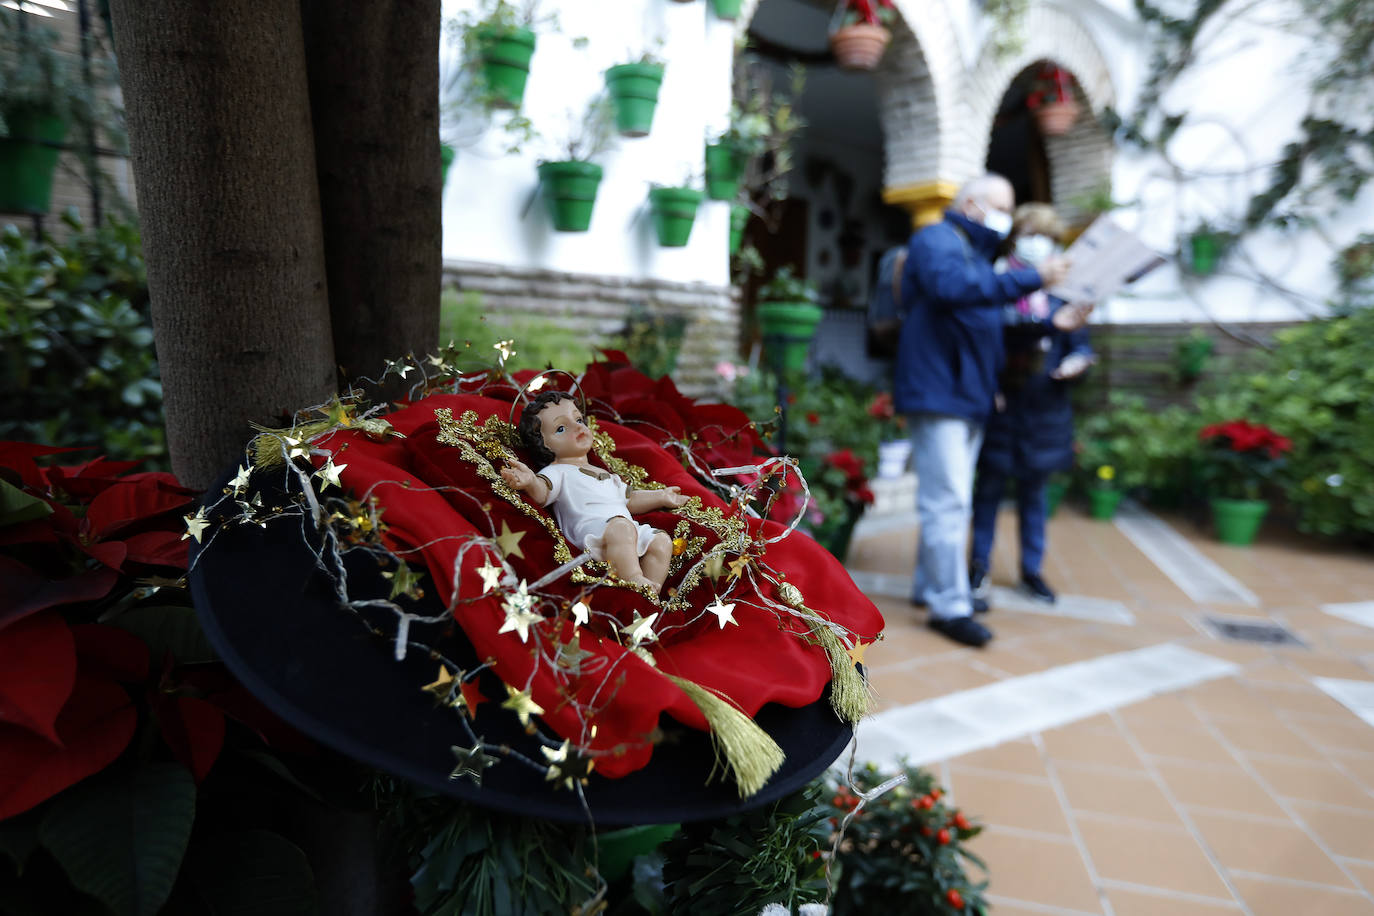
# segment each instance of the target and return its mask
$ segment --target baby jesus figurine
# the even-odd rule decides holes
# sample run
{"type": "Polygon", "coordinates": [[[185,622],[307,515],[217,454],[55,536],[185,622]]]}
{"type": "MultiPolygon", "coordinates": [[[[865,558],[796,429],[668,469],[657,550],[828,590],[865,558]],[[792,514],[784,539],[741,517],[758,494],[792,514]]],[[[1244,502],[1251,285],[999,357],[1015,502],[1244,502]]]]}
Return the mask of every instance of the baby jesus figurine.
{"type": "Polygon", "coordinates": [[[508,485],[525,493],[541,506],[551,507],[561,531],[573,545],[608,565],[621,580],[659,592],[667,578],[673,543],[668,533],[634,521],[631,515],[653,510],[679,508],[689,500],[677,486],[659,489],[630,490],[619,476],[592,465],[588,459],[594,438],[571,394],[554,391],[539,394],[526,405],[519,422],[520,438],[541,466],[537,473],[520,461],[512,458],[500,473],[508,485]]]}

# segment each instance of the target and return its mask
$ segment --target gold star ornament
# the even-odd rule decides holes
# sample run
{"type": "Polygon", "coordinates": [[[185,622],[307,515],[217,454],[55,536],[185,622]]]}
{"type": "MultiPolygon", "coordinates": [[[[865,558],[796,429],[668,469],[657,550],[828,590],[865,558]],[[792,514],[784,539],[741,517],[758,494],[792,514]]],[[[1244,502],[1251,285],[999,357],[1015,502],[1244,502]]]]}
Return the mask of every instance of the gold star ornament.
{"type": "Polygon", "coordinates": [[[510,529],[508,523],[503,520],[501,524],[501,533],[494,538],[503,555],[524,558],[522,550],[519,545],[520,540],[525,536],[526,532],[522,531],[515,532],[510,529]]]}
{"type": "Polygon", "coordinates": [[[484,594],[499,586],[504,571],[502,567],[494,565],[488,559],[483,566],[476,570],[481,577],[483,582],[483,594],[484,594]]]}
{"type": "Polygon", "coordinates": [[[715,615],[718,619],[720,628],[724,629],[727,623],[739,626],[738,622],[733,615],[735,603],[724,603],[717,597],[714,602],[706,607],[705,610],[715,615]]]}
{"type": "Polygon", "coordinates": [[[529,728],[531,715],[541,715],[546,711],[534,701],[529,690],[517,690],[509,685],[505,685],[509,697],[500,704],[502,708],[514,711],[522,725],[529,728]]]}
{"type": "Polygon", "coordinates": [[[331,457],[326,462],[313,476],[322,480],[321,493],[331,485],[342,489],[339,473],[346,468],[347,464],[335,465],[331,457]]]}
{"type": "Polygon", "coordinates": [[[479,739],[472,747],[467,749],[452,745],[451,750],[457,759],[457,764],[449,774],[449,780],[456,780],[462,778],[470,778],[476,785],[480,786],[482,782],[482,774],[484,770],[499,762],[499,758],[486,754],[483,749],[483,742],[479,739]]]}
{"type": "Polygon", "coordinates": [[[205,514],[205,509],[202,505],[193,516],[183,516],[187,526],[187,531],[182,535],[181,540],[194,537],[198,544],[202,542],[203,531],[211,524],[205,514]]]}

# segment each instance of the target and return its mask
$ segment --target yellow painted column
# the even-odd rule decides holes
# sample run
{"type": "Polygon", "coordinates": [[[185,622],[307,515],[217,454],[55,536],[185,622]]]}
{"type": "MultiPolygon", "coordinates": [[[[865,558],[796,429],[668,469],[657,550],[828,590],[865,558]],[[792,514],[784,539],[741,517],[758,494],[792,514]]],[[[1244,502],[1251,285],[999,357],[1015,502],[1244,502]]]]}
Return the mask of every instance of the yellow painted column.
{"type": "Polygon", "coordinates": [[[911,212],[913,228],[919,229],[942,219],[944,210],[951,205],[958,190],[958,185],[952,182],[941,180],[923,182],[887,188],[883,191],[884,202],[890,205],[899,206],[911,212]]]}

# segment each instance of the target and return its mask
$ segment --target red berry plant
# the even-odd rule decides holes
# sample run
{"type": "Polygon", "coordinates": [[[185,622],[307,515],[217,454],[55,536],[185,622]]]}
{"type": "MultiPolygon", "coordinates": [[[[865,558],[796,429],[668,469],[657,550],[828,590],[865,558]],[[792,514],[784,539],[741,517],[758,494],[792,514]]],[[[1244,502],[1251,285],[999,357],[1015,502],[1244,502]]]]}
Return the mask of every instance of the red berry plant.
{"type": "Polygon", "coordinates": [[[901,913],[935,916],[973,916],[988,911],[983,895],[988,882],[976,881],[965,872],[966,862],[984,870],[984,864],[963,846],[982,830],[962,812],[950,805],[931,774],[914,766],[903,766],[906,781],[865,802],[857,793],[867,793],[892,777],[870,764],[855,773],[852,788],[842,783],[835,786],[830,799],[832,827],[843,832],[830,865],[834,888],[833,911],[838,916],[850,914],[901,913]]]}
{"type": "Polygon", "coordinates": [[[1199,437],[1205,448],[1203,475],[1211,495],[1225,498],[1254,500],[1260,498],[1263,488],[1285,464],[1285,456],[1293,449],[1291,440],[1277,433],[1267,426],[1236,418],[1228,422],[1207,426],[1200,431],[1199,437]]]}

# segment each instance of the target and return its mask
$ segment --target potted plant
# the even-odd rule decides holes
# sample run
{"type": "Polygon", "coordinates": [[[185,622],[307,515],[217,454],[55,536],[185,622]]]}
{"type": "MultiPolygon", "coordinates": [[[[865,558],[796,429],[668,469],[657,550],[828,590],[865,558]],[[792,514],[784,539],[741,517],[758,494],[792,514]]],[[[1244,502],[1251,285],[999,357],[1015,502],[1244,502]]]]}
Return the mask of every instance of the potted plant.
{"type": "Polygon", "coordinates": [[[605,81],[614,103],[616,125],[620,134],[631,137],[647,136],[650,132],[665,69],[664,62],[652,52],[646,52],[634,61],[611,67],[605,73],[605,81]]]}
{"type": "Polygon", "coordinates": [[[536,42],[536,27],[542,23],[557,24],[553,16],[536,21],[537,0],[517,4],[503,0],[484,0],[481,9],[467,13],[456,22],[462,36],[465,62],[476,68],[480,78],[484,105],[489,108],[519,108],[522,104],[536,42]]]}
{"type": "Polygon", "coordinates": [[[1224,423],[1210,425],[1200,431],[1199,438],[1206,448],[1203,464],[1203,477],[1209,493],[1214,494],[1210,501],[1218,538],[1224,543],[1242,546],[1251,544],[1270,505],[1262,497],[1262,487],[1284,463],[1284,457],[1292,448],[1292,441],[1262,424],[1253,424],[1240,418],[1224,423]]]}
{"type": "Polygon", "coordinates": [[[814,283],[796,276],[791,267],[783,267],[760,290],[757,314],[765,348],[775,366],[782,370],[799,370],[804,368],[812,337],[824,312],[816,302],[818,294],[814,283]]]}
{"type": "Polygon", "coordinates": [[[738,18],[741,11],[743,0],[711,0],[713,9],[718,18],[732,21],[738,18]]]}
{"type": "Polygon", "coordinates": [[[1046,64],[1039,71],[1026,103],[1032,113],[1041,134],[1045,136],[1058,136],[1067,133],[1078,119],[1081,109],[1074,95],[1074,78],[1065,69],[1053,64],[1046,64]]]}
{"type": "Polygon", "coordinates": [[[657,238],[662,247],[685,247],[689,241],[696,214],[704,196],[702,191],[686,185],[674,186],[653,185],[649,192],[651,214],[657,238]]]}
{"type": "Polygon", "coordinates": [[[728,128],[706,146],[705,158],[708,195],[714,200],[734,200],[738,195],[740,181],[749,165],[769,151],[770,139],[777,129],[777,119],[790,117],[790,103],[783,99],[775,103],[769,98],[750,93],[741,98],[739,92],[732,104],[728,128]]]}
{"type": "Polygon", "coordinates": [[[867,506],[874,502],[874,494],[869,487],[864,460],[846,447],[824,455],[818,465],[811,465],[807,477],[814,504],[806,520],[808,528],[816,540],[842,563],[846,558],[854,528],[867,506]]]}
{"type": "Polygon", "coordinates": [[[611,139],[611,114],[609,102],[604,95],[599,95],[590,102],[580,122],[572,116],[567,140],[558,159],[540,161],[537,168],[540,181],[541,193],[555,229],[564,232],[584,232],[589,228],[596,198],[603,175],[603,168],[590,160],[605,150],[611,139]]]}
{"type": "Polygon", "coordinates": [[[1221,228],[1204,219],[1198,222],[1192,230],[1185,235],[1186,256],[1185,263],[1190,272],[1197,276],[1205,277],[1213,274],[1219,261],[1236,241],[1237,237],[1235,233],[1221,228]]]}
{"type": "Polygon", "coordinates": [[[97,126],[108,131],[114,122],[112,109],[94,89],[110,82],[109,74],[99,65],[93,70],[92,85],[84,81],[71,56],[58,51],[59,33],[29,22],[15,23],[13,14],[0,15],[0,211],[45,214],[50,210],[53,176],[64,139],[72,126],[97,126]]]}
{"type": "Polygon", "coordinates": [[[1176,351],[1176,366],[1180,377],[1185,381],[1192,381],[1199,377],[1214,348],[1214,340],[1199,328],[1195,328],[1186,336],[1180,339],[1176,351]]]}
{"type": "Polygon", "coordinates": [[[1108,521],[1112,519],[1124,494],[1118,487],[1116,481],[1116,470],[1113,465],[1104,464],[1097,467],[1095,473],[1096,480],[1088,489],[1090,515],[1093,519],[1108,521]]]}
{"type": "Polygon", "coordinates": [[[729,251],[732,256],[739,252],[742,244],[744,231],[750,216],[750,210],[746,204],[732,204],[730,218],[729,243],[729,251]]]}
{"type": "Polygon", "coordinates": [[[839,11],[840,26],[830,33],[829,42],[839,67],[854,70],[875,70],[892,38],[887,25],[896,18],[896,11],[891,0],[845,0],[839,11]]]}

